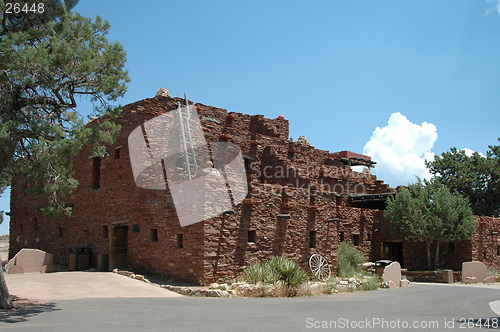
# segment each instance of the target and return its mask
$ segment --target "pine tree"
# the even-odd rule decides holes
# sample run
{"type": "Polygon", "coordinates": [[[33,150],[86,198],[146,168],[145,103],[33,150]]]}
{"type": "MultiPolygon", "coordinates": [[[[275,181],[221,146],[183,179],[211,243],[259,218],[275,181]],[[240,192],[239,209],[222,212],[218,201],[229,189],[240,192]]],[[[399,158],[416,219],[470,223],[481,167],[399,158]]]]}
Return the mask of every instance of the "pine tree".
{"type": "MultiPolygon", "coordinates": [[[[73,173],[69,156],[76,153],[87,143],[93,142],[96,154],[102,154],[104,144],[111,144],[121,128],[109,121],[101,121],[96,126],[85,126],[83,118],[77,108],[80,97],[88,97],[95,107],[92,115],[108,118],[120,112],[108,103],[124,95],[129,78],[125,69],[126,54],[119,42],[109,42],[106,37],[110,24],[98,16],[94,21],[77,13],[66,12],[60,1],[44,1],[46,7],[44,13],[11,15],[6,15],[6,3],[0,0],[0,188],[2,192],[14,176],[22,176],[35,185],[31,189],[33,193],[44,195],[49,199],[43,212],[57,214],[61,212],[70,213],[70,209],[61,200],[79,185],[72,177],[73,173]]],[[[0,267],[0,308],[9,308],[8,291],[3,280],[3,272],[0,267]]]]}

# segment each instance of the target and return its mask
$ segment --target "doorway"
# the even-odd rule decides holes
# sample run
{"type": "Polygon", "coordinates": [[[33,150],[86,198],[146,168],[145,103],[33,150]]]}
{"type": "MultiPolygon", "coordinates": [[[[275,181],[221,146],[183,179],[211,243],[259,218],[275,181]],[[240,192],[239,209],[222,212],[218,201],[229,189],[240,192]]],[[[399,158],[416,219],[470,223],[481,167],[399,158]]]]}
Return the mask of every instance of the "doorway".
{"type": "Polygon", "coordinates": [[[401,242],[384,242],[382,245],[381,251],[382,251],[381,255],[382,259],[387,260],[395,261],[399,262],[402,267],[403,265],[403,243],[401,242]]]}
{"type": "Polygon", "coordinates": [[[115,268],[123,268],[127,267],[127,257],[128,235],[128,226],[112,226],[112,235],[110,243],[110,253],[109,266],[111,270],[115,268]]]}

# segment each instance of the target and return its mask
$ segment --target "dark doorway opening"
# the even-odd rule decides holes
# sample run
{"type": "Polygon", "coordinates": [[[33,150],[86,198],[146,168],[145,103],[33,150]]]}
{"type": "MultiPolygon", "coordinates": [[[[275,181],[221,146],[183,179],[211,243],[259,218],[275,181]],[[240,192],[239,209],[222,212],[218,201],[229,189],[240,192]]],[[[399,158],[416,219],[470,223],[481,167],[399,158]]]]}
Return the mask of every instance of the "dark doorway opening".
{"type": "Polygon", "coordinates": [[[382,251],[381,258],[384,260],[388,260],[395,261],[399,262],[402,267],[403,267],[403,243],[401,242],[384,242],[382,245],[382,251]]]}
{"type": "Polygon", "coordinates": [[[112,238],[110,242],[110,270],[117,268],[123,268],[127,267],[127,257],[128,235],[128,226],[112,226],[112,238]]]}

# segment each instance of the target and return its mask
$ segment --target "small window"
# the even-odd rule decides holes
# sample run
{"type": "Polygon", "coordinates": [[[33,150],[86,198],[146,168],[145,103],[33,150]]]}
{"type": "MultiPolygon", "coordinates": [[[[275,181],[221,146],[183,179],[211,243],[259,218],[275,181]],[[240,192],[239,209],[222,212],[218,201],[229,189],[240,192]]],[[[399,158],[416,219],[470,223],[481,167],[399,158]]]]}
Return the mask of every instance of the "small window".
{"type": "Polygon", "coordinates": [[[20,235],[23,235],[23,225],[18,226],[20,227],[20,235]]]}
{"type": "Polygon", "coordinates": [[[104,239],[108,239],[108,227],[109,226],[105,225],[102,227],[102,231],[103,237],[104,239]]]}
{"type": "Polygon", "coordinates": [[[360,239],[360,235],[358,234],[353,234],[353,245],[355,246],[359,246],[360,239]]]}
{"type": "Polygon", "coordinates": [[[154,242],[158,242],[158,230],[156,229],[151,229],[151,241],[154,242]]]}
{"type": "Polygon", "coordinates": [[[92,188],[95,189],[99,189],[100,187],[100,173],[101,159],[96,157],[97,158],[92,158],[92,188]]]}
{"type": "Polygon", "coordinates": [[[62,227],[58,227],[58,237],[61,238],[63,237],[63,229],[62,227]]]}
{"type": "Polygon", "coordinates": [[[500,246],[497,246],[497,255],[500,255],[500,246]]]}
{"type": "Polygon", "coordinates": [[[288,195],[286,191],[286,187],[283,187],[281,193],[281,195],[282,203],[285,204],[288,202],[288,195]]]}
{"type": "Polygon", "coordinates": [[[114,159],[120,159],[120,150],[121,150],[120,148],[116,148],[114,151],[114,159]]]}
{"type": "Polygon", "coordinates": [[[251,169],[251,160],[248,158],[244,158],[244,166],[246,171],[250,171],[251,169]]]}
{"type": "Polygon", "coordinates": [[[483,253],[483,257],[485,261],[487,258],[487,254],[486,249],[483,253]]]}
{"type": "Polygon", "coordinates": [[[256,230],[249,230],[248,233],[248,243],[255,243],[256,241],[257,236],[256,234],[256,230]]]}
{"type": "Polygon", "coordinates": [[[318,188],[314,185],[315,186],[310,187],[309,192],[310,205],[314,205],[316,200],[317,192],[318,188]]]}
{"type": "Polygon", "coordinates": [[[309,236],[309,248],[316,248],[316,243],[317,231],[310,231],[309,236]]]}
{"type": "Polygon", "coordinates": [[[344,232],[340,232],[339,238],[339,242],[343,242],[345,240],[344,236],[345,238],[344,232]]]}
{"type": "Polygon", "coordinates": [[[139,233],[140,231],[140,226],[138,224],[134,224],[132,227],[132,232],[135,233],[139,233]]]}
{"type": "Polygon", "coordinates": [[[455,244],[454,242],[450,242],[449,244],[448,242],[448,251],[451,252],[455,252],[455,244]]]}
{"type": "Polygon", "coordinates": [[[180,249],[184,248],[183,241],[183,234],[177,234],[177,248],[180,249]]]}
{"type": "Polygon", "coordinates": [[[315,192],[311,192],[310,195],[310,205],[314,205],[315,204],[316,194],[315,192]]]}
{"type": "Polygon", "coordinates": [[[36,232],[38,231],[38,222],[36,216],[33,220],[33,225],[35,233],[36,232]]]}

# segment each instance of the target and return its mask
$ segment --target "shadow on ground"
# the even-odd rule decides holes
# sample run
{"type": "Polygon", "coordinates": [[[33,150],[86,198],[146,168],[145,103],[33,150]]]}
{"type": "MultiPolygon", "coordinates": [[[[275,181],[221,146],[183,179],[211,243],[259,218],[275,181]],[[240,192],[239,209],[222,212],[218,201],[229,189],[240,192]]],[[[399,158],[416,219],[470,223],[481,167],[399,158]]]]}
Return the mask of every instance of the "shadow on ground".
{"type": "Polygon", "coordinates": [[[25,300],[17,299],[14,302],[14,308],[11,310],[0,310],[0,322],[5,323],[18,323],[27,321],[31,317],[35,316],[41,313],[61,310],[62,309],[57,309],[55,303],[42,303],[44,304],[30,302],[25,300]]]}

